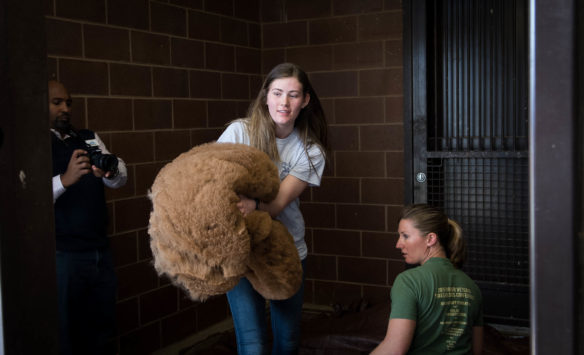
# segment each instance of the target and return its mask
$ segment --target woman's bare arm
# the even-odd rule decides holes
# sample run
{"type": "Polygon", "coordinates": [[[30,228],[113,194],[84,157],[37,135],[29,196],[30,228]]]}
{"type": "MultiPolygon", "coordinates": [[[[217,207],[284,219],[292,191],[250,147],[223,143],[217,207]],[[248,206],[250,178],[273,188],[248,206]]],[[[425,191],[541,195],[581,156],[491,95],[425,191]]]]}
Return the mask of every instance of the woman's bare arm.
{"type": "MultiPolygon", "coordinates": [[[[280,184],[280,187],[276,198],[268,204],[261,202],[258,209],[268,212],[273,219],[281,213],[283,209],[300,195],[308,185],[308,183],[299,179],[292,175],[287,175],[280,184]]],[[[255,210],[255,200],[250,199],[246,196],[240,195],[241,200],[237,205],[241,212],[245,215],[255,210]]]]}
{"type": "Polygon", "coordinates": [[[407,319],[394,318],[389,321],[386,335],[384,339],[373,351],[370,355],[397,355],[406,354],[411,344],[416,326],[416,321],[407,319]]]}

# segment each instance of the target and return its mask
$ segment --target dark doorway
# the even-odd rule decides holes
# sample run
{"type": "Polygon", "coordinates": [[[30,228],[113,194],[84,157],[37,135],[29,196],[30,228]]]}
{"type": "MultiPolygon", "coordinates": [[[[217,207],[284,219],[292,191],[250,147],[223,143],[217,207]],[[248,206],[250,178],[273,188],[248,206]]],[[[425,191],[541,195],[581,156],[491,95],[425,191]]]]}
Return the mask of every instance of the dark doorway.
{"type": "Polygon", "coordinates": [[[412,53],[409,68],[411,87],[405,91],[406,113],[406,130],[411,148],[410,167],[408,202],[426,203],[442,207],[449,216],[461,224],[465,232],[468,255],[464,270],[479,284],[483,293],[486,321],[502,324],[529,325],[529,203],[528,128],[528,38],[526,1],[522,0],[508,1],[457,0],[419,1],[405,2],[407,18],[404,51],[412,53]]]}

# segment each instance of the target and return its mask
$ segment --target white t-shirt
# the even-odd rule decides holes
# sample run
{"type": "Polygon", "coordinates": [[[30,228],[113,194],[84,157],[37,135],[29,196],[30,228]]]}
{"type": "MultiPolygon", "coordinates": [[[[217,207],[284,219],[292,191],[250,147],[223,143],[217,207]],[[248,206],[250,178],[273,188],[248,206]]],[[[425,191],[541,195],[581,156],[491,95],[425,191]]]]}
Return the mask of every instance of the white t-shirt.
{"type": "MultiPolygon", "coordinates": [[[[278,165],[279,176],[281,181],[290,174],[301,180],[306,182],[311,186],[319,186],[324,168],[325,164],[324,154],[317,145],[313,145],[307,150],[310,156],[315,169],[313,169],[308,158],[305,153],[302,141],[298,135],[296,128],[289,136],[283,139],[276,138],[276,142],[280,158],[278,165]]],[[[284,224],[294,239],[301,261],[307,256],[307,247],[304,239],[305,229],[304,221],[299,206],[299,197],[288,204],[276,218],[284,224]]],[[[243,120],[238,120],[230,124],[219,138],[217,142],[230,143],[238,143],[250,145],[250,141],[243,120]]]]}

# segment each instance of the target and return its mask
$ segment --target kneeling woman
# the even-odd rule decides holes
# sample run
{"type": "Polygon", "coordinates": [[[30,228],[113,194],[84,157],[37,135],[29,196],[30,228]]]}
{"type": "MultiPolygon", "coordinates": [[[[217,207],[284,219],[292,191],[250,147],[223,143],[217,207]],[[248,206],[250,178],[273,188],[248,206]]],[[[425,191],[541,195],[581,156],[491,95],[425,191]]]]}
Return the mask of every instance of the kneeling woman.
{"type": "Polygon", "coordinates": [[[455,221],[451,220],[438,209],[427,205],[414,205],[404,208],[399,223],[399,238],[396,246],[401,252],[408,264],[421,265],[398,274],[391,290],[391,312],[386,337],[371,354],[481,354],[483,340],[482,297],[478,287],[461,269],[464,256],[464,242],[461,228],[455,221]]]}

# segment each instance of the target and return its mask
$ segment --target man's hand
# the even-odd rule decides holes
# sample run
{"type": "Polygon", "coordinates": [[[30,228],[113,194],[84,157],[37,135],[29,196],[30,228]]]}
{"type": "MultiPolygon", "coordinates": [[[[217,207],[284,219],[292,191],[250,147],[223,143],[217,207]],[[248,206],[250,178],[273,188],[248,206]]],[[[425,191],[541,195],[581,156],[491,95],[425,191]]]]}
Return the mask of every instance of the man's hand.
{"type": "Polygon", "coordinates": [[[66,171],[60,177],[63,187],[67,188],[79,181],[82,176],[92,171],[92,169],[89,158],[86,151],[81,149],[76,149],[73,153],[71,157],[66,171]]]}
{"type": "Polygon", "coordinates": [[[94,165],[92,165],[91,168],[95,177],[100,178],[104,177],[109,178],[112,174],[112,172],[110,171],[104,172],[102,169],[98,168],[94,165]]]}

